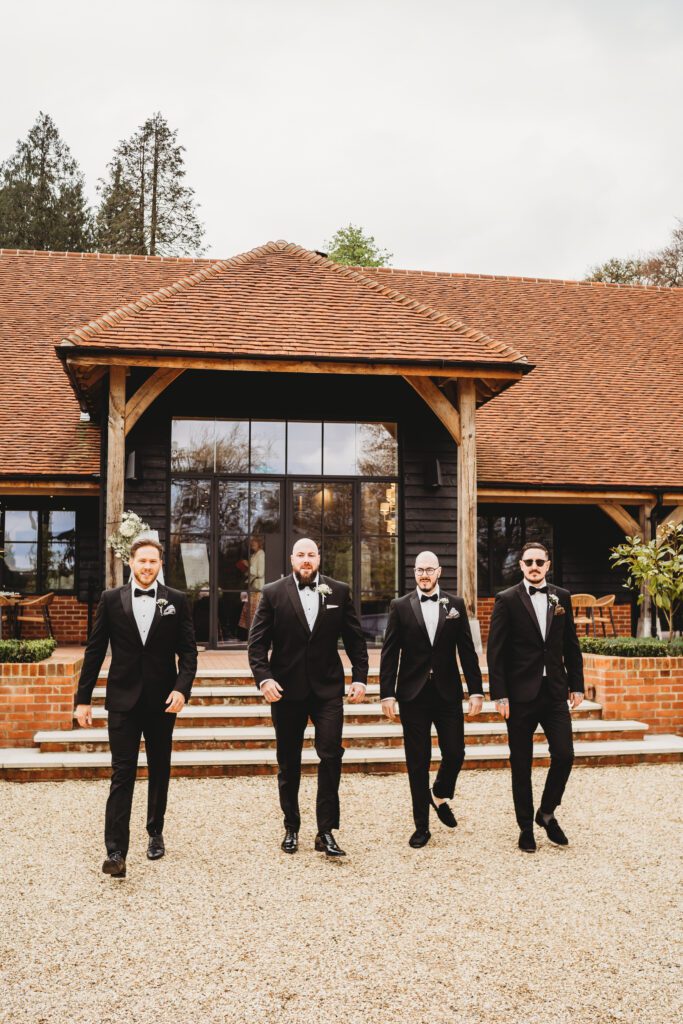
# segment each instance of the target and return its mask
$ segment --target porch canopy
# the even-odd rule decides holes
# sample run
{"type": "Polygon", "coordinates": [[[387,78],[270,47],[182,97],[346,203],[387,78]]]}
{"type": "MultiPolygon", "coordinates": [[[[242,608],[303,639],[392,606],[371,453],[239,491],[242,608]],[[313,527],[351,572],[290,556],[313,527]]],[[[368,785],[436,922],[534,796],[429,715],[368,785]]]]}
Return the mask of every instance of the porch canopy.
{"type": "MultiPolygon", "coordinates": [[[[472,616],[476,616],[476,408],[534,369],[520,351],[416,299],[360,270],[335,264],[321,255],[280,240],[229,260],[208,263],[175,281],[107,313],[61,337],[56,347],[84,410],[98,415],[101,388],[108,382],[106,525],[107,535],[119,525],[124,505],[125,436],[159,395],[187,369],[204,370],[327,374],[400,375],[414,388],[446,428],[458,446],[457,586],[472,616]],[[126,394],[126,376],[132,368],[147,368],[150,373],[133,394],[126,394]]],[[[107,552],[107,581],[110,586],[120,581],[122,564],[107,552]]]]}

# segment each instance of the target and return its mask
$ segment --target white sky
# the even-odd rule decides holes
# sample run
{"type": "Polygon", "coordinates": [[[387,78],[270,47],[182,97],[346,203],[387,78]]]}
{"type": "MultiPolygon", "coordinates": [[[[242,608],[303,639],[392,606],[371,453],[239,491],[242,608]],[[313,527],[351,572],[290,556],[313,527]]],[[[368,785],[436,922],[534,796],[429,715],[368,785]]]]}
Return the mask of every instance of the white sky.
{"type": "Polygon", "coordinates": [[[678,0],[302,0],[91,0],[25,1],[3,7],[3,98],[0,116],[0,160],[9,155],[42,108],[52,116],[84,172],[92,198],[115,143],[160,109],[185,145],[188,181],[197,191],[210,256],[226,257],[279,237],[317,249],[349,220],[360,225],[394,254],[394,267],[576,278],[598,261],[661,246],[683,212],[681,105],[683,66],[683,4],[678,0]]]}

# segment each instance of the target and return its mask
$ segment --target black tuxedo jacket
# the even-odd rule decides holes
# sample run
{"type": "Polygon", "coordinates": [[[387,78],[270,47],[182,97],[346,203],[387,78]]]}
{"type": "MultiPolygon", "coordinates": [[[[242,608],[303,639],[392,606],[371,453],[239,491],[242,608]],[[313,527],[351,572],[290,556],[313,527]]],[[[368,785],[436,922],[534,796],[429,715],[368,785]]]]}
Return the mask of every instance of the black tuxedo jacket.
{"type": "Polygon", "coordinates": [[[337,649],[340,635],[352,664],[352,680],[366,684],[368,672],[367,646],[351,597],[348,584],[320,575],[317,579],[331,588],[332,593],[326,597],[318,596],[319,608],[313,630],[309,629],[294,576],[290,575],[264,587],[250,630],[248,648],[249,661],[257,686],[266,679],[273,678],[283,687],[282,699],[299,700],[311,693],[328,699],[344,693],[344,669],[337,649]]]}
{"type": "Polygon", "coordinates": [[[550,694],[558,699],[566,700],[570,692],[584,692],[582,655],[577,636],[569,591],[549,584],[548,596],[557,595],[558,605],[549,602],[545,636],[542,636],[534,608],[523,582],[497,595],[492,615],[487,648],[490,693],[493,700],[507,697],[512,701],[529,702],[539,694],[545,666],[550,694]]]}
{"type": "Polygon", "coordinates": [[[168,602],[164,608],[175,607],[175,614],[163,614],[158,604],[144,646],[132,610],[132,590],[131,583],[106,591],[101,596],[92,632],[86,648],[76,696],[76,704],[89,704],[110,642],[112,657],[107,680],[105,706],[108,710],[124,712],[132,709],[143,695],[149,710],[164,711],[169,693],[177,689],[189,700],[197,666],[197,651],[189,604],[184,593],[157,583],[157,601],[163,599],[168,602]]]}
{"type": "Polygon", "coordinates": [[[431,644],[420,605],[420,597],[416,591],[392,602],[380,662],[380,699],[395,697],[401,702],[416,699],[432,672],[437,691],[446,700],[460,703],[463,698],[463,687],[456,659],[456,650],[459,655],[469,694],[483,694],[482,676],[472,638],[464,601],[441,590],[440,597],[448,599],[448,605],[439,604],[439,617],[433,645],[431,644]],[[458,616],[447,618],[453,608],[458,616]]]}

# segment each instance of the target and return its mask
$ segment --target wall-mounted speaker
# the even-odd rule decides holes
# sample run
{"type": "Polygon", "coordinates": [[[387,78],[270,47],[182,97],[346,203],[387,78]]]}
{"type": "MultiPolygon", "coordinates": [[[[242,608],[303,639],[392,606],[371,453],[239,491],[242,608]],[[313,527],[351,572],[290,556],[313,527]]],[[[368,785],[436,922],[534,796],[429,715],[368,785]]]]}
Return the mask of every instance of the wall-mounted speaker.
{"type": "Polygon", "coordinates": [[[137,482],[141,480],[142,476],[140,462],[136,457],[136,453],[133,449],[128,455],[126,465],[125,480],[131,482],[137,482]]]}
{"type": "Polygon", "coordinates": [[[442,486],[442,475],[440,463],[439,459],[433,459],[428,462],[425,468],[425,486],[434,489],[436,489],[442,486]]]}

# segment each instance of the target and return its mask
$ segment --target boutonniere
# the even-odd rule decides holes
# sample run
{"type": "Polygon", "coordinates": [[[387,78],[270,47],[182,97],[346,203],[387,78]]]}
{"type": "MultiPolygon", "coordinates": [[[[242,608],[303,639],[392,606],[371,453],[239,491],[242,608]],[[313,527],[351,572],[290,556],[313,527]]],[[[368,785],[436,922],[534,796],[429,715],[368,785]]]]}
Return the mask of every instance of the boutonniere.
{"type": "Polygon", "coordinates": [[[163,598],[159,598],[156,602],[156,604],[160,611],[161,616],[168,616],[176,614],[176,610],[174,605],[170,604],[168,600],[163,598]]]}
{"type": "Polygon", "coordinates": [[[554,609],[554,614],[559,616],[565,614],[565,609],[561,605],[559,601],[559,597],[553,593],[549,593],[548,598],[548,602],[550,606],[554,609]]]}
{"type": "Polygon", "coordinates": [[[157,607],[159,607],[159,609],[163,611],[164,607],[168,605],[168,600],[163,598],[159,598],[156,602],[157,607]]]}
{"type": "Polygon", "coordinates": [[[327,597],[332,594],[332,590],[330,586],[324,583],[319,583],[316,588],[316,593],[320,594],[324,605],[327,597]]]}
{"type": "MultiPolygon", "coordinates": [[[[459,618],[459,612],[454,608],[450,608],[446,616],[447,619],[454,619],[459,618]]],[[[439,599],[439,604],[444,607],[444,611],[448,608],[449,600],[446,596],[439,599]]]]}

